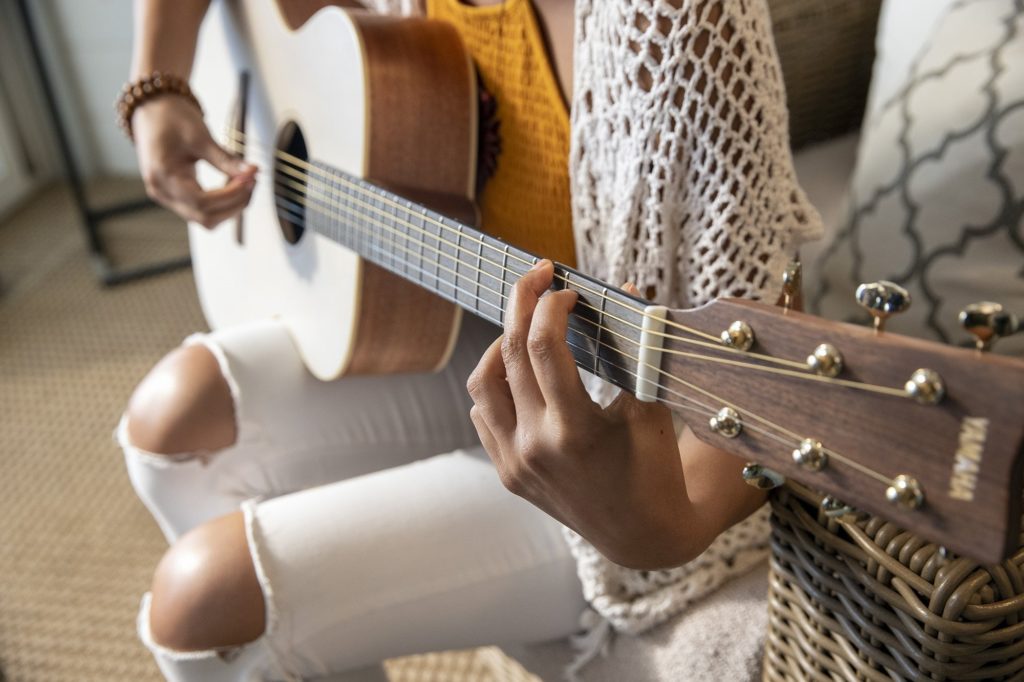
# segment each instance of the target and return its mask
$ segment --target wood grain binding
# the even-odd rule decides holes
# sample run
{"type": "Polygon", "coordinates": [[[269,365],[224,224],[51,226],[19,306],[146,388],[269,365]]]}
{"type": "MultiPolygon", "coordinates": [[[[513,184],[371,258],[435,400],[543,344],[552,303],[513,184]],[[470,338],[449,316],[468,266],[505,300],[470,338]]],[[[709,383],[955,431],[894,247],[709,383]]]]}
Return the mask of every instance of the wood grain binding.
{"type": "MultiPolygon", "coordinates": [[[[438,210],[471,201],[475,178],[475,77],[459,38],[450,26],[424,20],[396,19],[365,14],[353,14],[363,41],[369,81],[369,157],[365,175],[380,185],[417,188],[413,193],[434,201],[438,210]]],[[[371,374],[429,371],[444,363],[458,329],[460,311],[455,305],[365,261],[357,338],[348,374],[371,374]]]]}

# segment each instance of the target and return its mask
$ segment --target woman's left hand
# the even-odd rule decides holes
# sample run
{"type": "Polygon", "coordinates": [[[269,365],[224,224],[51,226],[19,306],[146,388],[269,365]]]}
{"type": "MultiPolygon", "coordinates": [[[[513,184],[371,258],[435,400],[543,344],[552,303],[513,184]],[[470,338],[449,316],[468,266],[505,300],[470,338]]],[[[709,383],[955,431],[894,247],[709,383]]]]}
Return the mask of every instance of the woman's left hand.
{"type": "Polygon", "coordinates": [[[504,485],[585,537],[609,559],[627,567],[652,569],[678,565],[698,555],[722,528],[707,526],[689,496],[670,411],[658,404],[641,402],[624,393],[605,410],[592,401],[585,390],[566,341],[569,313],[577,301],[577,293],[566,290],[546,293],[553,279],[552,262],[542,260],[515,285],[505,316],[505,335],[490,347],[467,382],[474,404],[470,415],[504,485]]]}

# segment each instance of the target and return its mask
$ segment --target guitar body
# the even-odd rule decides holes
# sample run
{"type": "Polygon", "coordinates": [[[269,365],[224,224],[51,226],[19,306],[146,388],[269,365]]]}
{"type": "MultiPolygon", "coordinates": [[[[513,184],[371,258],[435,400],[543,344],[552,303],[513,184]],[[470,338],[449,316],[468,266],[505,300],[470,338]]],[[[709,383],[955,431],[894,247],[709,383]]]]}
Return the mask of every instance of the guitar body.
{"type": "MultiPolygon", "coordinates": [[[[474,70],[456,32],[446,24],[420,19],[398,19],[342,10],[317,1],[232,0],[212,4],[202,34],[192,82],[215,138],[222,139],[221,131],[244,126],[246,159],[261,168],[250,205],[238,223],[232,220],[210,230],[192,223],[188,228],[199,297],[209,325],[215,329],[273,317],[285,322],[308,369],[324,381],[345,375],[428,371],[444,366],[456,339],[461,313],[458,307],[360,258],[357,254],[311,231],[296,231],[279,217],[281,201],[275,194],[274,149],[281,149],[301,158],[317,158],[349,173],[395,189],[449,215],[472,218],[476,159],[476,83],[474,70]],[[250,75],[243,103],[239,85],[241,73],[250,75]]],[[[217,172],[201,168],[199,181],[206,186],[224,182],[217,172]]]]}

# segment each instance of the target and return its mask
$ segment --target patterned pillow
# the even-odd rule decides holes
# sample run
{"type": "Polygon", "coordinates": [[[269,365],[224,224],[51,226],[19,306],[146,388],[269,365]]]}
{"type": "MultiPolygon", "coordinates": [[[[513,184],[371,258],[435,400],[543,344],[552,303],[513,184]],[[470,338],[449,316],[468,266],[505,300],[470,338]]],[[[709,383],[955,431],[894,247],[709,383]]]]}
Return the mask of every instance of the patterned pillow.
{"type": "MultiPolygon", "coordinates": [[[[967,303],[982,300],[998,301],[1020,316],[1024,314],[1024,0],[887,0],[881,19],[875,73],[849,198],[848,219],[808,270],[807,281],[820,284],[817,291],[809,291],[810,310],[827,317],[867,322],[867,317],[852,301],[857,283],[887,278],[906,287],[914,298],[910,310],[890,321],[889,329],[956,343],[969,343],[969,336],[958,327],[957,312],[967,303]]],[[[1022,335],[996,345],[997,352],[1024,353],[1022,335]]]]}

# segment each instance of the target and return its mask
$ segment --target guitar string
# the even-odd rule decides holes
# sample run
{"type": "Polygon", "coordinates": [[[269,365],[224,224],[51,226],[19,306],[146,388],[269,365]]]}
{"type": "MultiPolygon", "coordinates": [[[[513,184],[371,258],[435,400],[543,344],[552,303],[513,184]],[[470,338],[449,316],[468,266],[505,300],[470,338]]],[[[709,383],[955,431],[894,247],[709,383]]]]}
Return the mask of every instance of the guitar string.
{"type": "MultiPolygon", "coordinates": [[[[842,386],[849,388],[874,392],[901,398],[909,397],[903,389],[869,384],[845,379],[833,378],[807,372],[795,372],[783,369],[672,349],[644,346],[638,342],[609,328],[596,324],[598,328],[609,332],[637,346],[692,359],[707,361],[828,384],[842,386]]],[[[320,194],[335,208],[340,209],[353,216],[360,216],[369,220],[375,225],[410,241],[409,236],[397,230],[391,229],[368,215],[334,201],[331,195],[320,194]]],[[[284,184],[280,179],[274,182],[283,188],[291,187],[300,191],[292,193],[300,204],[305,205],[306,197],[324,203],[309,195],[310,185],[303,185],[286,178],[284,184]]],[[[675,340],[709,346],[716,350],[722,350],[726,348],[717,344],[704,344],[698,341],[669,334],[654,332],[658,335],[675,340]]],[[[498,276],[464,262],[463,267],[495,279],[498,276]]],[[[429,244],[421,243],[423,247],[455,261],[451,255],[429,244]]],[[[610,314],[605,315],[639,330],[643,328],[610,314]]],[[[437,262],[437,266],[452,274],[457,278],[460,273],[437,262]]],[[[600,313],[600,309],[580,301],[583,306],[600,313]]],[[[475,283],[495,293],[500,293],[477,282],[475,283]]],[[[500,263],[482,259],[500,268],[500,263]]],[[[466,249],[452,242],[446,242],[457,248],[466,249]]],[[[523,274],[510,269],[505,270],[517,275],[523,274]]],[[[404,252],[419,256],[405,247],[404,252]]],[[[406,224],[415,229],[418,227],[407,222],[406,224]]],[[[567,280],[568,284],[576,284],[567,280]]],[[[748,354],[754,356],[759,354],[748,354]]]]}
{"type": "MultiPolygon", "coordinates": [[[[652,330],[651,333],[682,342],[714,349],[720,351],[741,354],[771,362],[806,370],[806,364],[781,358],[755,353],[748,353],[722,345],[718,339],[712,335],[701,332],[693,332],[704,338],[715,339],[714,343],[687,338],[652,330]]],[[[396,215],[392,215],[377,206],[355,199],[362,205],[385,217],[390,217],[406,226],[438,241],[477,258],[481,262],[498,266],[500,270],[520,276],[525,274],[486,258],[456,242],[432,234],[420,227],[396,215]]],[[[290,167],[279,165],[275,167],[307,184],[290,183],[290,186],[308,194],[307,189],[321,186],[308,184],[308,177],[314,176],[328,181],[331,177],[322,173],[311,173],[307,176],[290,167]]],[[[556,272],[554,276],[568,285],[573,284],[578,288],[598,295],[605,302],[610,301],[643,316],[647,316],[646,312],[628,306],[578,282],[570,282],[569,278],[561,275],[556,272]]],[[[639,330],[643,327],[580,300],[580,305],[639,330]]],[[[457,233],[462,237],[479,243],[504,255],[505,252],[490,244],[463,233],[457,233]]],[[[503,283],[501,279],[495,274],[464,264],[482,274],[503,283]]],[[[435,221],[427,216],[421,214],[420,219],[442,226],[446,230],[452,231],[451,227],[435,221]]],[[[319,195],[329,200],[335,197],[349,198],[346,194],[324,193],[319,195]]],[[[424,242],[424,246],[450,259],[450,255],[424,242]]],[[[510,253],[508,257],[528,265],[533,264],[510,253]]],[[[379,196],[381,201],[387,201],[405,211],[409,209],[379,196]]],[[[353,215],[370,218],[365,212],[348,211],[353,215]]],[[[376,196],[360,188],[361,195],[372,198],[376,196]]],[[[386,224],[378,221],[373,224],[387,228],[386,224]]],[[[337,206],[346,210],[350,207],[337,206]]],[[[355,188],[359,185],[349,184],[355,188]]],[[[279,180],[275,180],[278,184],[282,184],[279,180]]],[[[401,235],[407,239],[408,235],[401,235]]]]}
{"type": "MultiPolygon", "coordinates": [[[[272,151],[275,156],[300,170],[305,169],[310,177],[316,177],[326,180],[337,180],[364,196],[377,199],[403,211],[409,212],[408,208],[383,196],[373,194],[360,185],[337,173],[328,175],[322,170],[306,161],[274,147],[272,151]]],[[[756,357],[773,363],[784,364],[806,370],[806,365],[795,361],[733,349],[720,345],[720,339],[713,335],[671,320],[658,320],[666,325],[714,342],[713,346],[717,349],[730,351],[756,357]]],[[[623,302],[607,297],[602,293],[576,282],[578,287],[604,299],[645,317],[651,317],[645,311],[631,307],[623,302]]],[[[246,133],[229,128],[227,132],[244,150],[246,143],[246,133]]],[[[496,252],[504,255],[504,251],[480,238],[459,234],[496,252]]],[[[450,232],[458,232],[451,227],[429,216],[421,215],[420,218],[450,232]]],[[[512,253],[507,256],[527,266],[532,266],[531,262],[512,253]]],[[[271,150],[264,145],[248,143],[252,147],[265,153],[271,150]]],[[[393,217],[377,207],[369,205],[371,209],[387,217],[393,217]]],[[[569,283],[568,279],[555,272],[555,277],[569,283]]],[[[624,323],[637,327],[626,320],[624,323]]],[[[679,340],[687,341],[681,337],[674,337],[679,340]]],[[[609,312],[604,314],[613,317],[609,312]]],[[[440,234],[436,238],[440,241],[440,234]]]]}
{"type": "MultiPolygon", "coordinates": [[[[713,361],[788,376],[793,376],[823,383],[837,385],[858,390],[870,391],[906,399],[911,398],[904,389],[824,376],[809,372],[806,364],[762,354],[741,351],[721,345],[714,336],[674,323],[670,320],[663,320],[664,324],[679,327],[705,338],[715,339],[716,343],[712,344],[652,330],[648,332],[672,340],[711,348],[717,351],[731,352],[766,361],[798,368],[803,371],[795,372],[706,356],[683,351],[664,349],[675,355],[713,361]]],[[[316,172],[309,174],[324,179],[332,178],[338,180],[355,189],[363,195],[371,198],[375,196],[357,184],[340,175],[326,175],[314,166],[281,150],[274,150],[274,154],[283,159],[289,158],[294,160],[293,166],[298,162],[316,172]]],[[[568,277],[562,277],[556,273],[556,278],[562,279],[567,285],[574,284],[579,288],[595,294],[605,301],[610,301],[646,317],[650,316],[640,309],[635,309],[577,282],[570,283],[568,277]]],[[[408,221],[403,220],[396,215],[390,215],[378,207],[359,201],[366,207],[386,217],[392,218],[441,242],[440,235],[433,235],[408,221]]],[[[642,331],[642,327],[593,306],[581,300],[580,305],[642,331]]],[[[514,274],[521,275],[510,268],[505,268],[496,262],[485,259],[457,243],[445,239],[445,243],[514,274]]],[[[308,184],[304,185],[294,184],[298,189],[305,191],[309,188],[308,179],[294,169],[275,164],[275,168],[280,168],[308,184]]],[[[497,248],[481,240],[458,232],[460,236],[497,250],[497,248]]],[[[423,215],[420,219],[426,219],[444,229],[454,231],[451,227],[423,215]]],[[[351,214],[370,218],[364,213],[351,211],[348,207],[335,203],[336,207],[347,211],[351,214]]],[[[402,206],[380,195],[379,199],[408,212],[408,208],[402,206]]],[[[507,254],[525,264],[532,265],[529,262],[512,254],[507,254]]],[[[436,248],[428,247],[443,256],[451,256],[436,248]]],[[[386,224],[374,221],[375,225],[388,229],[386,224]]],[[[478,270],[484,274],[497,279],[493,274],[478,270]]],[[[325,199],[331,200],[331,195],[323,195],[325,199]]],[[[259,149],[259,145],[250,145],[251,147],[259,149]]],[[[267,152],[267,148],[263,146],[262,151],[267,152]]],[[[245,142],[240,144],[245,150],[245,142]]],[[[632,343],[638,343],[627,338],[632,343]]]]}
{"type": "MultiPolygon", "coordinates": [[[[698,360],[713,362],[769,372],[787,374],[785,370],[746,363],[694,353],[670,349],[665,349],[641,343],[615,330],[585,318],[581,318],[603,332],[607,332],[630,343],[640,349],[669,352],[676,355],[698,360]]],[[[379,235],[378,239],[385,240],[393,247],[415,257],[420,255],[416,251],[396,242],[392,239],[379,235]]],[[[474,286],[484,289],[494,294],[507,303],[511,298],[500,291],[475,280],[474,286]]],[[[455,269],[436,262],[433,266],[453,275],[453,277],[466,276],[455,269]]],[[[284,191],[289,192],[297,201],[301,201],[301,195],[283,186],[284,191]]],[[[464,267],[479,273],[488,274],[484,271],[469,264],[463,264],[464,267]]],[[[503,307],[485,299],[478,299],[502,311],[503,307]]],[[[425,243],[423,246],[439,253],[444,253],[425,243]]],[[[453,289],[460,291],[465,291],[456,284],[452,284],[453,289]]],[[[372,240],[374,235],[357,227],[355,228],[369,235],[372,240]]],[[[817,375],[807,375],[807,378],[815,378],[826,379],[817,375]]],[[[853,386],[860,387],[859,383],[853,386]]]]}
{"type": "MultiPolygon", "coordinates": [[[[666,377],[736,410],[739,414],[747,416],[781,432],[792,440],[788,440],[762,427],[748,423],[743,426],[764,435],[788,447],[802,440],[799,435],[765,418],[726,400],[696,385],[681,379],[649,363],[638,361],[638,366],[645,366],[666,377]]],[[[891,479],[832,449],[823,447],[823,451],[836,461],[847,465],[887,485],[892,483],[891,479]]],[[[677,397],[694,403],[703,408],[705,412],[697,411],[705,416],[716,414],[713,408],[662,383],[644,380],[677,397]]],[[[592,359],[613,367],[636,379],[640,378],[637,373],[599,356],[567,339],[567,344],[585,354],[589,354],[592,359]]],[[[621,353],[617,348],[577,330],[573,330],[581,336],[595,344],[621,353]]],[[[285,218],[297,223],[303,220],[301,215],[286,207],[282,207],[285,213],[285,218]]],[[[439,285],[441,281],[438,274],[412,266],[416,270],[435,279],[439,285]]],[[[501,327],[500,319],[479,311],[480,316],[501,327]]],[[[687,407],[657,396],[658,402],[678,406],[687,407]]],[[[371,244],[370,248],[383,256],[389,253],[371,244]]],[[[483,300],[459,288],[471,299],[483,300]]],[[[491,301],[485,301],[490,305],[497,308],[491,301]]]]}
{"type": "MultiPolygon", "coordinates": [[[[751,428],[770,437],[787,446],[800,442],[804,439],[798,434],[776,423],[694,384],[684,380],[654,365],[635,358],[638,366],[644,366],[667,378],[737,411],[741,415],[745,415],[781,432],[792,440],[788,441],[766,430],[751,424],[745,424],[744,428],[751,428]]],[[[855,460],[832,449],[823,446],[822,451],[833,459],[859,471],[888,485],[893,482],[890,478],[861,464],[855,460]]],[[[590,353],[596,360],[620,369],[636,379],[640,379],[639,374],[609,361],[576,344],[567,339],[569,345],[585,353],[590,353]]],[[[709,410],[709,414],[715,414],[713,409],[678,391],[657,381],[643,380],[680,398],[694,402],[709,410]]],[[[618,349],[599,339],[575,330],[584,338],[606,348],[621,353],[618,349]]],[[[285,207],[288,214],[287,219],[297,223],[303,220],[302,216],[285,207]]],[[[433,274],[415,266],[411,266],[424,274],[434,277],[439,286],[441,280],[438,274],[433,274]]],[[[453,286],[453,290],[461,291],[471,299],[485,300],[463,289],[453,286]]],[[[481,312],[480,316],[502,327],[499,320],[481,312]]],[[[388,254],[384,251],[371,245],[381,256],[388,254]]],[[[486,301],[490,306],[497,307],[492,302],[486,301]]],[[[659,396],[658,402],[665,402],[659,396]]]]}
{"type": "MultiPolygon", "coordinates": [[[[909,397],[903,389],[870,384],[844,379],[833,378],[806,372],[795,372],[788,370],[673,349],[643,345],[633,339],[597,323],[598,328],[609,332],[641,348],[665,352],[679,356],[749,369],[823,383],[879,393],[901,398],[909,397]]],[[[285,184],[278,181],[278,185],[285,189],[292,187],[299,190],[306,190],[310,188],[288,180],[285,184]]],[[[334,206],[352,215],[368,218],[367,214],[351,210],[347,207],[332,201],[334,206]]],[[[462,267],[498,279],[493,274],[464,262],[462,267]]],[[[421,243],[422,247],[454,260],[450,255],[432,245],[421,243]]],[[[436,266],[452,274],[457,278],[461,274],[456,270],[444,266],[437,262],[436,266]]],[[[662,334],[661,336],[680,341],[694,341],[671,335],[662,334]]],[[[303,195],[293,192],[293,194],[301,204],[309,194],[303,195]]],[[[620,318],[607,315],[637,329],[643,329],[620,318]]],[[[581,305],[597,312],[601,311],[597,308],[581,301],[581,305]]],[[[409,240],[408,236],[396,230],[387,230],[409,240]]],[[[407,248],[401,249],[414,256],[419,255],[407,248]]],[[[476,282],[480,286],[495,293],[499,292],[476,282]]],[[[383,223],[373,222],[376,226],[386,227],[383,223]]],[[[321,195],[330,202],[331,196],[321,195]]],[[[492,261],[487,261],[494,265],[500,265],[492,261]]],[[[723,347],[715,345],[716,350],[723,347]]],[[[514,274],[522,274],[509,270],[514,274]]],[[[396,246],[403,247],[392,241],[396,246]]]]}
{"type": "MultiPolygon", "coordinates": [[[[308,176],[327,181],[333,180],[340,181],[363,196],[377,199],[403,211],[409,212],[408,208],[386,197],[374,194],[340,174],[327,174],[321,169],[300,158],[276,148],[272,149],[264,145],[244,141],[247,134],[228,128],[228,135],[234,138],[233,142],[241,145],[242,152],[247,146],[263,153],[270,152],[279,159],[301,170],[307,171],[308,176]]],[[[666,323],[696,336],[716,342],[720,341],[717,336],[665,319],[666,323]]],[[[470,235],[461,235],[466,238],[504,256],[505,252],[492,244],[470,235]]],[[[450,232],[458,232],[451,227],[427,215],[421,215],[420,218],[450,232]]],[[[623,302],[613,299],[607,300],[631,311],[647,316],[643,310],[632,308],[623,302]]],[[[509,258],[529,267],[534,264],[530,261],[509,252],[509,258]]],[[[606,298],[602,293],[577,283],[578,286],[598,296],[606,298]]],[[[375,211],[387,217],[398,217],[390,216],[377,207],[369,206],[375,211]]],[[[556,273],[556,278],[565,279],[556,273]]],[[[438,234],[435,238],[441,239],[438,234]]]]}
{"type": "MultiPolygon", "coordinates": [[[[713,335],[701,333],[702,337],[715,339],[714,343],[697,339],[691,339],[662,331],[648,330],[651,334],[680,342],[707,348],[722,352],[731,353],[772,363],[799,369],[801,374],[811,376],[807,371],[807,364],[754,352],[747,352],[725,346],[713,335]]],[[[441,244],[441,238],[426,231],[422,228],[396,215],[390,215],[378,207],[360,200],[355,199],[362,205],[385,217],[391,217],[400,223],[436,240],[441,244]]],[[[481,262],[497,266],[504,272],[510,272],[518,276],[523,274],[492,260],[486,258],[461,245],[458,241],[444,240],[444,244],[451,245],[456,249],[477,258],[481,262]]],[[[310,187],[319,189],[320,185],[309,185],[306,178],[294,169],[278,166],[279,169],[307,184],[290,182],[286,185],[307,194],[310,187]]],[[[613,319],[642,332],[642,327],[590,304],[581,299],[580,305],[596,312],[607,318],[613,319]]],[[[565,282],[567,287],[572,284],[586,291],[596,293],[604,301],[619,302],[577,282],[570,282],[569,278],[556,274],[555,277],[565,282]]],[[[465,266],[503,283],[497,275],[475,267],[465,262],[465,266]]],[[[321,197],[330,201],[334,197],[348,198],[343,194],[317,192],[321,197]]],[[[349,207],[335,203],[335,207],[348,210],[350,214],[370,218],[366,213],[352,211],[349,207]]],[[[435,247],[424,243],[426,247],[441,255],[454,260],[450,255],[435,247]]],[[[630,308],[620,303],[624,307],[633,312],[649,318],[645,312],[639,309],[630,308]]],[[[386,224],[376,221],[373,224],[387,228],[386,224]]],[[[849,382],[854,385],[860,386],[859,382],[849,382]]],[[[282,185],[281,180],[274,180],[277,184],[282,185]]],[[[829,377],[821,377],[827,381],[829,377]]],[[[407,239],[408,235],[401,235],[407,239]]],[[[468,239],[469,237],[460,233],[468,239]]]]}

